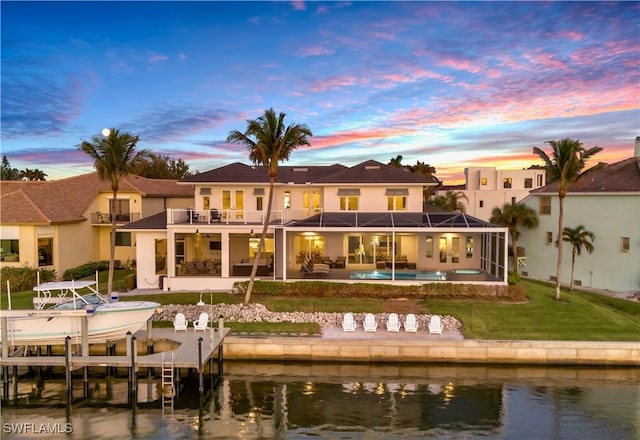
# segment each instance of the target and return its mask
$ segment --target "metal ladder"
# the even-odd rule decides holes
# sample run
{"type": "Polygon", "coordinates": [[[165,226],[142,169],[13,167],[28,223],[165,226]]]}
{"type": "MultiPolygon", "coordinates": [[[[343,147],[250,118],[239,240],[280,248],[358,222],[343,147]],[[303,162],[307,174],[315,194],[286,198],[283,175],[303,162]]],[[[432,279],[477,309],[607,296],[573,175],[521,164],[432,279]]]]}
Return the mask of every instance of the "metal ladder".
{"type": "Polygon", "coordinates": [[[171,352],[171,359],[166,361],[165,360],[165,353],[162,353],[161,378],[161,383],[162,405],[163,415],[168,414],[173,414],[173,402],[175,393],[174,376],[174,352],[171,352]]]}

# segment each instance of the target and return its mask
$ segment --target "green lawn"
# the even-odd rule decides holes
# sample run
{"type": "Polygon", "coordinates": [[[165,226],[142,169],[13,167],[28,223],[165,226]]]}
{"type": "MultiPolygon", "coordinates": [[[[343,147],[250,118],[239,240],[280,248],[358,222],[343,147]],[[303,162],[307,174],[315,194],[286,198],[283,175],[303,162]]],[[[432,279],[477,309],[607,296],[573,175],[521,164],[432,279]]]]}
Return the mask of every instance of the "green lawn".
{"type": "Polygon", "coordinates": [[[614,341],[640,341],[640,303],[621,300],[592,293],[562,291],[560,302],[555,301],[555,289],[550,286],[524,280],[529,301],[523,304],[506,304],[477,301],[455,301],[435,299],[424,300],[432,313],[454,316],[462,322],[464,337],[470,339],[575,340],[614,341]]]}

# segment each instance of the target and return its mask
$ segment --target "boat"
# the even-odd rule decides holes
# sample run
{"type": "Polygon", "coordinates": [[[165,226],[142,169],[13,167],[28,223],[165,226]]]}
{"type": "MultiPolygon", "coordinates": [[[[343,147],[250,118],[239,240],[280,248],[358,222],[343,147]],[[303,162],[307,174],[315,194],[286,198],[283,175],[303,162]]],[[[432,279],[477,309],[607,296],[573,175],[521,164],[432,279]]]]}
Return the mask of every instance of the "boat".
{"type": "Polygon", "coordinates": [[[118,301],[116,296],[109,300],[96,290],[97,281],[61,281],[41,283],[33,289],[39,294],[33,298],[34,309],[6,310],[0,312],[0,325],[0,342],[5,335],[10,345],[63,345],[67,336],[72,337],[72,343],[81,343],[85,317],[88,344],[119,340],[125,338],[128,332],[134,333],[142,328],[160,305],[156,302],[146,301],[118,301]],[[7,327],[6,332],[2,327],[6,321],[7,327]],[[83,290],[90,293],[80,294],[83,290]]]}

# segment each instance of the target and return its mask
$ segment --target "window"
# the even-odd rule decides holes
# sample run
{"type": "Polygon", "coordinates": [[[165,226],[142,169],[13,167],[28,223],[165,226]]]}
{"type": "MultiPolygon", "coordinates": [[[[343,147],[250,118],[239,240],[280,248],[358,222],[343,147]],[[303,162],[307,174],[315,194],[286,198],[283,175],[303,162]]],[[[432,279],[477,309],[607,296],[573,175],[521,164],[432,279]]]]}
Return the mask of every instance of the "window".
{"type": "Polygon", "coordinates": [[[407,203],[406,196],[387,196],[387,207],[388,211],[406,211],[407,207],[407,203]]]}
{"type": "Polygon", "coordinates": [[[454,236],[451,240],[451,245],[452,263],[459,263],[460,259],[460,237],[454,236]]]}
{"type": "Polygon", "coordinates": [[[19,262],[19,239],[2,239],[0,242],[0,259],[5,262],[19,262]]]}
{"type": "Polygon", "coordinates": [[[359,197],[353,196],[341,196],[340,199],[340,210],[343,211],[357,211],[358,207],[359,197]]]}
{"type": "Polygon", "coordinates": [[[305,191],[303,194],[303,207],[306,211],[311,209],[318,210],[320,207],[320,195],[319,191],[312,191],[314,192],[305,191]]]}
{"type": "Polygon", "coordinates": [[[53,238],[38,238],[38,266],[49,266],[53,265],[53,238]]]}
{"type": "Polygon", "coordinates": [[[434,243],[433,236],[429,235],[425,237],[425,257],[428,258],[432,258],[433,256],[433,247],[434,243]]]}
{"type": "Polygon", "coordinates": [[[442,263],[446,263],[447,261],[447,238],[445,237],[440,237],[439,240],[439,262],[442,263]]]}
{"type": "Polygon", "coordinates": [[[263,197],[261,196],[257,196],[256,199],[256,210],[258,211],[262,211],[263,209],[263,197]]]}
{"type": "Polygon", "coordinates": [[[482,186],[486,186],[487,184],[487,179],[486,177],[482,177],[481,180],[481,184],[482,186]]]}
{"type": "Polygon", "coordinates": [[[628,237],[621,237],[621,252],[626,253],[628,253],[630,250],[630,238],[628,237]]]}
{"type": "Polygon", "coordinates": [[[551,196],[540,196],[539,201],[540,205],[539,206],[539,211],[540,215],[550,215],[551,213],[551,196]]]}
{"type": "Polygon", "coordinates": [[[479,202],[479,207],[482,208],[484,207],[484,202],[485,201],[481,200],[479,202]]]}
{"type": "Polygon", "coordinates": [[[209,196],[205,196],[204,198],[203,196],[203,209],[205,210],[209,210],[210,208],[210,198],[209,196]]]}
{"type": "Polygon", "coordinates": [[[466,257],[469,258],[473,258],[474,246],[474,241],[472,236],[467,236],[466,239],[466,257]]]}
{"type": "Polygon", "coordinates": [[[536,176],[537,178],[537,187],[539,187],[543,186],[543,177],[541,174],[536,176]]]}
{"type": "Polygon", "coordinates": [[[284,209],[290,209],[291,207],[291,195],[290,191],[285,191],[284,194],[284,206],[283,204],[284,209]]]}
{"type": "Polygon", "coordinates": [[[115,246],[131,246],[131,233],[129,232],[116,232],[115,241],[115,246]]]}
{"type": "Polygon", "coordinates": [[[516,204],[516,197],[512,197],[511,200],[511,204],[514,205],[516,204]]]}
{"type": "Polygon", "coordinates": [[[524,188],[526,188],[528,189],[533,187],[533,178],[525,178],[524,181],[524,188]]]}
{"type": "Polygon", "coordinates": [[[116,218],[116,222],[131,222],[130,203],[130,199],[116,199],[115,204],[113,204],[113,199],[110,199],[110,209],[110,214],[115,214],[116,218]],[[111,209],[115,209],[113,213],[111,209]]]}
{"type": "Polygon", "coordinates": [[[553,233],[549,231],[546,231],[545,236],[545,244],[549,245],[553,243],[553,233]]]}
{"type": "Polygon", "coordinates": [[[503,178],[503,188],[506,189],[511,189],[512,187],[512,178],[503,178]]]}
{"type": "Polygon", "coordinates": [[[167,272],[166,256],[167,256],[167,239],[155,239],[155,274],[166,274],[167,272]]]}

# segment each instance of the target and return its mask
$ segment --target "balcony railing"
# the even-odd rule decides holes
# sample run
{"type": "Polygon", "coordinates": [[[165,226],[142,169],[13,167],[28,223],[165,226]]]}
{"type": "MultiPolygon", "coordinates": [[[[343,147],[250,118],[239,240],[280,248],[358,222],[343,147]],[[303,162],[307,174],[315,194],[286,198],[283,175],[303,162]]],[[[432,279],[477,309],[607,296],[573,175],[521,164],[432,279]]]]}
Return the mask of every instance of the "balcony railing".
{"type": "MultiPolygon", "coordinates": [[[[186,209],[171,209],[168,224],[263,224],[266,216],[266,211],[256,211],[229,209],[225,210],[198,210],[191,208],[186,209]]],[[[317,214],[321,213],[321,209],[304,209],[271,210],[270,223],[278,223],[283,224],[292,220],[299,220],[317,214]]]]}
{"type": "MultiPolygon", "coordinates": [[[[121,213],[119,214],[115,214],[115,219],[117,224],[124,224],[133,222],[139,220],[141,217],[141,213],[121,213]]],[[[95,212],[91,214],[91,220],[92,224],[111,224],[113,219],[112,215],[108,213],[95,212]]]]}

